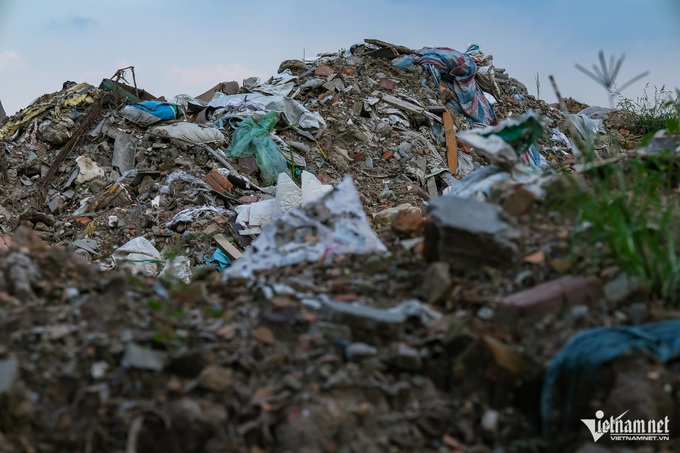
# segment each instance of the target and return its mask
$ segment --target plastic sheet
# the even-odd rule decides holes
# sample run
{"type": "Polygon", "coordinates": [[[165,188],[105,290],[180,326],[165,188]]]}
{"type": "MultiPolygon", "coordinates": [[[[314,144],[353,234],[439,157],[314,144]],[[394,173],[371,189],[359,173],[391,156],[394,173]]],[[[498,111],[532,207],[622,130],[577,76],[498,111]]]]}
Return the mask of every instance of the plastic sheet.
{"type": "Polygon", "coordinates": [[[224,135],[218,130],[214,128],[206,128],[193,123],[184,122],[181,122],[168,125],[153,127],[152,133],[189,142],[209,144],[213,143],[218,144],[224,143],[225,139],[224,135]]]}
{"type": "Polygon", "coordinates": [[[188,257],[180,255],[166,262],[160,274],[160,277],[167,280],[177,279],[187,284],[191,283],[192,276],[190,259],[188,257]]]}
{"type": "Polygon", "coordinates": [[[256,123],[250,116],[240,123],[232,139],[232,146],[225,151],[226,156],[232,158],[238,158],[251,156],[255,156],[262,178],[266,183],[270,184],[274,183],[280,173],[287,171],[287,164],[282,155],[278,147],[269,135],[274,129],[278,120],[278,114],[274,110],[266,114],[261,120],[256,123]]]}
{"type": "Polygon", "coordinates": [[[212,255],[208,259],[208,254],[204,255],[204,260],[206,265],[214,266],[220,273],[231,265],[231,260],[221,249],[217,248],[212,255]]]}
{"type": "Polygon", "coordinates": [[[193,222],[200,214],[209,213],[212,215],[221,215],[227,217],[231,214],[229,211],[223,208],[212,206],[205,206],[197,208],[187,208],[177,213],[171,220],[166,223],[166,227],[171,227],[178,223],[188,223],[193,222]]]}
{"type": "Polygon", "coordinates": [[[361,204],[359,197],[350,176],[346,176],[335,189],[318,200],[292,210],[271,222],[240,258],[224,274],[225,279],[232,277],[251,277],[255,271],[294,264],[308,261],[331,260],[337,255],[348,254],[366,254],[387,252],[387,250],[372,229],[361,204]],[[323,218],[319,218],[319,212],[324,213],[323,218]]]}
{"type": "Polygon", "coordinates": [[[530,111],[517,117],[513,117],[503,120],[498,126],[462,131],[458,134],[460,141],[474,148],[476,152],[484,156],[490,163],[508,169],[520,162],[523,153],[530,151],[525,160],[526,163],[539,167],[541,166],[541,156],[535,148],[531,151],[532,143],[543,134],[548,124],[548,120],[532,111],[530,111]]]}
{"type": "Polygon", "coordinates": [[[135,237],[119,248],[114,251],[112,257],[117,266],[127,269],[134,274],[140,274],[146,276],[156,276],[158,273],[158,264],[164,259],[155,247],[148,240],[143,237],[135,237]]]}
{"type": "Polygon", "coordinates": [[[582,113],[568,115],[570,119],[583,140],[590,140],[598,133],[604,130],[603,127],[603,123],[601,119],[594,119],[582,113]]]}
{"type": "Polygon", "coordinates": [[[323,184],[311,173],[303,171],[301,175],[302,185],[300,189],[286,173],[279,174],[275,198],[262,200],[248,205],[242,205],[235,208],[238,213],[237,221],[246,228],[259,227],[264,227],[275,218],[296,207],[316,200],[332,190],[332,186],[323,184]]]}
{"type": "Polygon", "coordinates": [[[260,93],[254,93],[230,95],[226,95],[222,93],[216,93],[214,97],[209,104],[210,107],[224,107],[233,104],[235,100],[248,101],[256,101],[262,103],[267,111],[275,111],[280,113],[283,121],[287,125],[295,125],[304,130],[312,133],[316,133],[326,128],[326,123],[321,115],[310,111],[297,101],[285,96],[272,96],[260,93]]]}
{"type": "Polygon", "coordinates": [[[148,126],[164,120],[169,120],[174,119],[176,115],[176,111],[175,107],[168,103],[160,101],[144,101],[140,103],[127,105],[120,112],[124,118],[141,126],[148,126]]]}
{"type": "Polygon", "coordinates": [[[490,165],[478,168],[456,184],[447,188],[443,191],[443,195],[449,195],[464,198],[472,198],[482,201],[487,201],[493,193],[502,191],[506,188],[517,185],[521,185],[535,194],[538,199],[542,199],[545,195],[545,191],[542,187],[545,181],[549,179],[550,175],[546,176],[540,171],[534,167],[523,165],[517,165],[508,172],[497,166],[490,165]]]}

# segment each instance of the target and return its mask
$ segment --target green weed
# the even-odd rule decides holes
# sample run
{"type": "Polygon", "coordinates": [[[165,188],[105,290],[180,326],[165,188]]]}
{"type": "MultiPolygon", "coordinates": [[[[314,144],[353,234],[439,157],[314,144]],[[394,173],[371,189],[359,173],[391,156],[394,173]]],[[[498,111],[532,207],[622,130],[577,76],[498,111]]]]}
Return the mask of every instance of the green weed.
{"type": "MultiPolygon", "coordinates": [[[[576,135],[572,139],[583,155],[583,168],[591,169],[582,173],[583,178],[568,178],[574,190],[567,200],[569,207],[576,209],[576,226],[572,239],[577,248],[587,247],[589,258],[602,263],[614,260],[623,271],[638,279],[651,297],[663,300],[669,306],[677,306],[680,302],[680,258],[677,247],[680,230],[680,202],[678,196],[678,183],[680,179],[680,158],[675,150],[664,150],[645,156],[638,155],[625,160],[603,164],[597,160],[594,137],[576,135]]],[[[662,87],[651,100],[647,95],[638,101],[621,100],[619,104],[630,114],[628,128],[635,133],[648,134],[642,139],[643,146],[658,130],[666,128],[665,134],[677,134],[680,121],[679,93],[672,94],[662,87]]]]}
{"type": "Polygon", "coordinates": [[[617,107],[624,113],[624,127],[637,135],[643,135],[652,134],[663,129],[667,129],[671,134],[676,132],[680,109],[680,92],[674,92],[667,90],[664,85],[660,88],[655,87],[654,94],[651,98],[647,91],[649,87],[648,84],[643,91],[643,96],[639,97],[634,100],[625,98],[620,95],[617,107]]]}
{"type": "Polygon", "coordinates": [[[624,271],[639,278],[645,288],[654,296],[661,298],[671,304],[677,303],[680,289],[680,258],[676,251],[677,231],[674,227],[678,220],[678,202],[668,190],[670,176],[665,170],[666,164],[659,158],[654,166],[658,169],[652,170],[648,160],[635,159],[629,163],[629,171],[620,166],[604,166],[602,177],[593,179],[590,184],[590,191],[581,194],[580,209],[580,218],[587,226],[585,233],[591,243],[604,243],[624,271]]]}

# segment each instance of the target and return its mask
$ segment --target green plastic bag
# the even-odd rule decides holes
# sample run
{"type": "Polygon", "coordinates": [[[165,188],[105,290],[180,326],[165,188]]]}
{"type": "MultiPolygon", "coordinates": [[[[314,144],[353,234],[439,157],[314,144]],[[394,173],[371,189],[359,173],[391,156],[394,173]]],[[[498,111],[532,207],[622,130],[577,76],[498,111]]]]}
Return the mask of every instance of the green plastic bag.
{"type": "Polygon", "coordinates": [[[225,151],[225,155],[230,158],[240,158],[254,155],[264,181],[268,184],[274,184],[277,180],[279,173],[288,171],[286,162],[278,147],[268,134],[274,129],[278,121],[278,112],[270,111],[257,123],[249,116],[241,122],[235,132],[232,141],[232,145],[225,151]]]}

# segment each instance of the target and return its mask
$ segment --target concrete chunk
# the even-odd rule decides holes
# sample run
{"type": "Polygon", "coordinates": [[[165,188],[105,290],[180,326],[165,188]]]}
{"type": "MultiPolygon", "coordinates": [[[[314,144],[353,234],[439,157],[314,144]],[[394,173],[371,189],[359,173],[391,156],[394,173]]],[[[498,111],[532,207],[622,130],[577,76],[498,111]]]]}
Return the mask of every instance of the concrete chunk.
{"type": "Polygon", "coordinates": [[[517,245],[512,241],[520,235],[513,226],[506,221],[499,206],[480,201],[449,196],[442,196],[431,201],[429,218],[425,225],[425,258],[429,261],[443,261],[448,263],[455,269],[472,269],[487,265],[498,267],[510,265],[516,261],[518,252],[517,245]]]}

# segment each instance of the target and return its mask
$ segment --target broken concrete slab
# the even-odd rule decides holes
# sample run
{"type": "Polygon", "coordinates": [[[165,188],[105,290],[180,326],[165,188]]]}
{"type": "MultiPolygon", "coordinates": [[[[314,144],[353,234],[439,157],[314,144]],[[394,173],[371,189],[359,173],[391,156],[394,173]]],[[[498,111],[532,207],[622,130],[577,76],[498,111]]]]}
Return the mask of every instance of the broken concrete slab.
{"type": "Polygon", "coordinates": [[[431,201],[429,217],[425,223],[425,258],[429,261],[443,261],[448,263],[455,269],[474,269],[487,265],[498,267],[506,267],[516,262],[519,247],[512,241],[519,237],[519,233],[505,218],[500,207],[496,205],[471,199],[466,199],[449,196],[442,196],[431,201]]]}
{"type": "Polygon", "coordinates": [[[122,173],[135,168],[135,156],[138,140],[134,137],[121,131],[115,138],[112,160],[112,165],[117,168],[122,173]]]}

